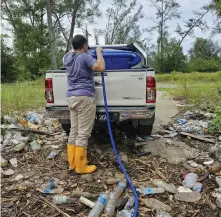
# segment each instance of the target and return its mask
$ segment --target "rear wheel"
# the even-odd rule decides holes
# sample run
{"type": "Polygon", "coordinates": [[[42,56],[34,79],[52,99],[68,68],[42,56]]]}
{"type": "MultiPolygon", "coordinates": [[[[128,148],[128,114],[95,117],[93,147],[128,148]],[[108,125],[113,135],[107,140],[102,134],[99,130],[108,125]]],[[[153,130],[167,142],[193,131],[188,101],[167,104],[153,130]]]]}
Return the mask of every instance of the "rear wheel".
{"type": "Polygon", "coordinates": [[[138,133],[140,136],[150,136],[152,132],[153,128],[153,125],[144,125],[138,124],[138,129],[137,127],[138,133]]]}

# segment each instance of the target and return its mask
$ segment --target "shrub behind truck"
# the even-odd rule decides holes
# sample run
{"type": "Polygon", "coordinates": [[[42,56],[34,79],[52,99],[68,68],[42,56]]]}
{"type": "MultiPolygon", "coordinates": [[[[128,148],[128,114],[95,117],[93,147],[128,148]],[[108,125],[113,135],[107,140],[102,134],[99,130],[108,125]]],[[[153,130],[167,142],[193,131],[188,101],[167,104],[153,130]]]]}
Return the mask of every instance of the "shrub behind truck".
{"type": "MultiPolygon", "coordinates": [[[[111,49],[136,52],[141,57],[141,61],[136,65],[127,69],[113,69],[104,71],[107,99],[107,100],[111,122],[118,123],[129,121],[131,121],[137,126],[138,132],[143,135],[150,135],[152,130],[155,119],[156,93],[155,71],[151,68],[147,67],[147,58],[146,54],[136,43],[129,45],[125,44],[117,45],[107,45],[101,46],[105,49],[111,49]]],[[[50,117],[58,118],[64,130],[68,133],[70,130],[70,121],[68,105],[66,96],[67,84],[66,71],[63,69],[59,70],[48,70],[46,74],[45,83],[45,87],[46,109],[50,117]]],[[[97,105],[96,122],[102,122],[106,121],[105,111],[102,90],[102,84],[101,73],[95,72],[94,75],[94,79],[96,91],[96,101],[97,105]]],[[[114,58],[110,61],[116,62],[122,60],[114,58]]],[[[97,47],[95,46],[89,48],[94,49],[97,47]]]]}

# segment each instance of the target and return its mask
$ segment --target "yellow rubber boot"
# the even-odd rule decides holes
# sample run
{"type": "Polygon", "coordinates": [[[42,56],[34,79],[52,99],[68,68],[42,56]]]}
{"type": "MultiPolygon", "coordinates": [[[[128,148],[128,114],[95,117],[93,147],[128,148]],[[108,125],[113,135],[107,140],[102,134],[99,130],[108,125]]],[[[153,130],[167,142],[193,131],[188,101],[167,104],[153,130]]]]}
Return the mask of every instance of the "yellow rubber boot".
{"type": "Polygon", "coordinates": [[[75,158],[76,170],[75,168],[76,173],[81,174],[88,174],[92,173],[96,170],[96,166],[94,165],[87,165],[87,147],[83,147],[77,146],[76,145],[75,158]]]}
{"type": "Polygon", "coordinates": [[[75,169],[76,165],[75,163],[75,159],[76,145],[72,144],[68,144],[67,147],[67,154],[69,165],[69,169],[71,169],[71,170],[75,169]]]}

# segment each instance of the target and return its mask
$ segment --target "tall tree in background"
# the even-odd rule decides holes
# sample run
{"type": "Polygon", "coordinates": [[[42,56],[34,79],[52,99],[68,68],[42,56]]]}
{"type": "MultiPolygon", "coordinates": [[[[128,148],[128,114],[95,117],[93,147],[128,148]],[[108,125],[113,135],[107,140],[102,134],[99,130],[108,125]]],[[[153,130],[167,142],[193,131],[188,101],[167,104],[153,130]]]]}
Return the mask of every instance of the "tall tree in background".
{"type": "Polygon", "coordinates": [[[53,69],[57,69],[56,52],[55,35],[53,28],[52,21],[52,15],[51,0],[47,0],[47,13],[48,27],[50,38],[51,51],[52,61],[52,65],[53,69]]]}
{"type": "Polygon", "coordinates": [[[216,42],[202,38],[197,38],[195,42],[194,43],[193,48],[189,51],[190,57],[189,66],[191,71],[208,72],[216,71],[221,70],[221,45],[216,42]]]}
{"type": "Polygon", "coordinates": [[[180,18],[180,14],[179,9],[180,5],[178,4],[176,0],[148,0],[151,2],[151,6],[155,8],[156,10],[156,16],[154,17],[146,17],[150,20],[154,22],[154,27],[153,25],[150,29],[150,31],[157,31],[159,35],[158,38],[157,42],[158,46],[158,53],[164,51],[164,44],[166,43],[168,32],[168,24],[167,26],[168,21],[175,19],[179,19],[180,18]]]}
{"type": "MultiPolygon", "coordinates": [[[[104,31],[105,41],[106,44],[114,44],[112,43],[118,44],[130,42],[134,40],[134,35],[136,31],[140,31],[139,22],[143,17],[142,10],[143,6],[138,3],[138,0],[125,0],[117,1],[119,0],[114,0],[111,6],[107,9],[106,14],[107,20],[106,27],[104,31]]],[[[141,34],[137,35],[136,36],[138,41],[141,37],[141,34]]]]}
{"type": "Polygon", "coordinates": [[[50,49],[49,44],[50,44],[49,37],[47,29],[47,25],[45,25],[44,17],[46,13],[45,0],[18,0],[20,1],[12,0],[3,0],[1,3],[2,9],[1,13],[2,19],[7,21],[12,27],[13,40],[15,59],[15,67],[17,71],[23,79],[34,78],[41,75],[41,71],[49,67],[50,60],[49,57],[50,53],[50,49]]]}
{"type": "MultiPolygon", "coordinates": [[[[70,48],[71,50],[71,43],[74,33],[75,28],[85,28],[87,25],[95,22],[95,18],[101,15],[100,11],[99,10],[100,0],[64,0],[56,1],[54,0],[53,9],[53,14],[55,18],[56,19],[55,24],[59,26],[60,31],[61,31],[63,36],[67,43],[66,49],[66,53],[70,48]],[[66,22],[67,19],[71,20],[70,21],[70,27],[66,22]]],[[[87,31],[84,33],[88,33],[87,31]]]]}

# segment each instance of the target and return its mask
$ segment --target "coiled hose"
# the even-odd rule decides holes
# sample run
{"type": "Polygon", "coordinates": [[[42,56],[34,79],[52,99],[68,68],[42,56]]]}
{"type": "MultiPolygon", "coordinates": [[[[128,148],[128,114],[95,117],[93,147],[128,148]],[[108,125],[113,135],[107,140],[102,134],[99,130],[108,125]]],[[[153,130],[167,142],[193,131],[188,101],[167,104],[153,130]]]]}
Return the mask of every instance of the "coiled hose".
{"type": "Polygon", "coordinates": [[[101,73],[102,81],[103,95],[105,107],[105,111],[106,115],[108,129],[111,142],[114,152],[116,158],[121,170],[125,176],[126,179],[129,184],[130,189],[132,190],[135,201],[135,205],[134,210],[133,217],[137,217],[138,216],[139,200],[135,187],[134,187],[130,178],[126,171],[122,162],[119,156],[114,140],[110,123],[109,115],[108,110],[107,99],[106,95],[106,91],[104,78],[104,74],[103,72],[101,73]]]}

